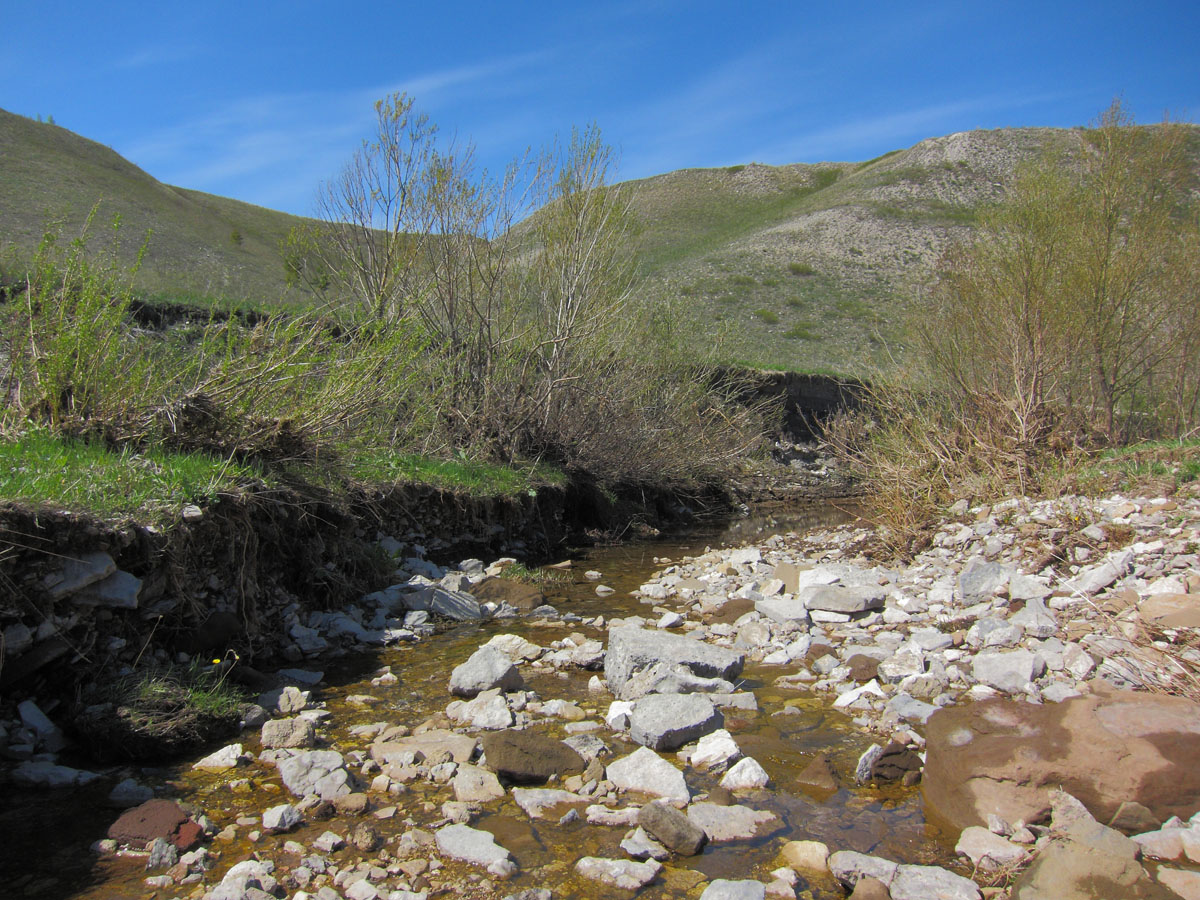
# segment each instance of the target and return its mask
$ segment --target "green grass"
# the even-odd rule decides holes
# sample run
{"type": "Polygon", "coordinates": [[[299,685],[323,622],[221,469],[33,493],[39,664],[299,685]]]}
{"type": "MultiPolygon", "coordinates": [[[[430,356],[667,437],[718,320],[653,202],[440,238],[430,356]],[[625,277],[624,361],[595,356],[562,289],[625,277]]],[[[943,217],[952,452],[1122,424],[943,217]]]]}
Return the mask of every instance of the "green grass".
{"type": "MultiPolygon", "coordinates": [[[[34,429],[9,440],[0,440],[0,499],[87,512],[109,520],[134,516],[159,525],[174,521],[184,504],[206,505],[247,485],[276,483],[269,470],[201,453],[181,453],[159,450],[136,451],[126,448],[115,452],[101,444],[58,437],[45,429],[34,429]]],[[[439,459],[413,454],[357,452],[345,465],[356,482],[375,485],[424,484],[477,496],[516,495],[535,491],[541,486],[563,486],[566,476],[549,466],[506,467],[467,459],[439,459]]],[[[323,472],[302,470],[290,473],[315,484],[337,487],[323,472]]]]}
{"type": "Polygon", "coordinates": [[[788,264],[788,271],[794,276],[804,277],[805,276],[811,276],[816,274],[816,269],[811,264],[802,262],[792,262],[788,264]]]}
{"type": "Polygon", "coordinates": [[[796,323],[784,332],[784,337],[791,340],[795,340],[814,341],[819,339],[819,335],[813,329],[810,323],[796,323]]]}
{"type": "Polygon", "coordinates": [[[767,324],[778,324],[780,317],[778,313],[766,308],[761,308],[754,311],[754,316],[761,321],[767,324]]]}
{"type": "Polygon", "coordinates": [[[4,234],[0,247],[16,257],[30,258],[48,227],[58,224],[65,240],[77,235],[91,209],[99,202],[98,222],[107,225],[119,216],[120,229],[107,228],[103,241],[97,240],[93,249],[111,252],[126,269],[131,266],[148,232],[152,231],[145,260],[135,285],[139,291],[172,293],[187,292],[198,298],[213,298],[225,304],[247,303],[266,309],[295,298],[312,302],[304,291],[287,287],[278,245],[290,228],[306,219],[209,194],[163,184],[107,147],[58,126],[41,123],[0,110],[0,234],[4,234]],[[235,231],[241,242],[231,239],[235,231]]]}
{"type": "Polygon", "coordinates": [[[562,486],[566,479],[561,471],[547,466],[533,465],[523,468],[502,466],[466,458],[444,459],[420,455],[360,450],[349,458],[347,466],[349,472],[356,481],[373,484],[419,483],[479,496],[530,494],[543,486],[562,486]]]}
{"type": "Polygon", "coordinates": [[[574,577],[567,571],[548,568],[531,568],[519,562],[503,567],[500,577],[528,584],[537,585],[543,589],[572,583],[574,577]]]}
{"type": "Polygon", "coordinates": [[[117,678],[100,679],[85,688],[84,697],[86,704],[73,719],[74,730],[98,759],[105,761],[141,761],[162,759],[222,737],[235,729],[246,693],[226,677],[230,660],[223,665],[210,665],[197,661],[187,666],[150,666],[117,678]]]}
{"type": "Polygon", "coordinates": [[[183,505],[210,503],[222,494],[237,490],[240,484],[263,481],[264,473],[258,468],[201,453],[177,453],[155,450],[137,452],[127,448],[115,452],[97,443],[63,438],[42,429],[33,429],[13,439],[0,441],[0,498],[34,504],[48,503],[57,507],[89,512],[108,519],[135,515],[157,521],[171,520],[183,505]]]}
{"type": "Polygon", "coordinates": [[[1169,480],[1177,487],[1200,479],[1200,439],[1151,441],[1103,451],[1095,461],[1081,470],[1080,478],[1116,479],[1120,485],[1131,486],[1142,480],[1169,480]]]}

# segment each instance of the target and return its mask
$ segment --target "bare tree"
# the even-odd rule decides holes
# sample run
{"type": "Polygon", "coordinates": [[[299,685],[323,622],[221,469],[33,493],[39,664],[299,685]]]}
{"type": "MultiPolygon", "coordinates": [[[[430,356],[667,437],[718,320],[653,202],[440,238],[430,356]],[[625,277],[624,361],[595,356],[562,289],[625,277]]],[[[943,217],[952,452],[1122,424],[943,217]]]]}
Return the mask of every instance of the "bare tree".
{"type": "Polygon", "coordinates": [[[322,292],[333,292],[336,300],[352,300],[377,319],[399,319],[407,313],[406,276],[416,252],[413,239],[428,218],[420,191],[423,178],[436,155],[437,128],[422,114],[414,110],[413,100],[399,92],[376,102],[375,134],[364,141],[338,175],[320,186],[315,207],[320,224],[290,232],[282,250],[290,278],[300,278],[322,292]]]}

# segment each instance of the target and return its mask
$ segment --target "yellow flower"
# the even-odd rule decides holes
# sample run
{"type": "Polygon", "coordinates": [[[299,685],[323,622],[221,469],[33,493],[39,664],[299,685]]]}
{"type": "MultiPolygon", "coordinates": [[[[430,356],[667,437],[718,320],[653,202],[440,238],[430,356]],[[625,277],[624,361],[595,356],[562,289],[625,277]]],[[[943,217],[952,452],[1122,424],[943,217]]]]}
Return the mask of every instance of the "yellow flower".
{"type": "Polygon", "coordinates": [[[218,664],[222,661],[218,658],[217,659],[213,659],[212,662],[214,665],[218,664]]]}

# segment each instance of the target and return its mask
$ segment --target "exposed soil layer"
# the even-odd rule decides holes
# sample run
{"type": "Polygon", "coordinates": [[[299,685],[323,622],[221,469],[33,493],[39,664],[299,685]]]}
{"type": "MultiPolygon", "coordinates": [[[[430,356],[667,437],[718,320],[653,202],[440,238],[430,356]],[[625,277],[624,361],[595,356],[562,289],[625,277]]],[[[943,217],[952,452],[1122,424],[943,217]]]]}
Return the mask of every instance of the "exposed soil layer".
{"type": "Polygon", "coordinates": [[[0,629],[24,626],[33,637],[29,648],[10,647],[0,664],[0,689],[8,702],[35,695],[44,707],[73,698],[79,685],[109,677],[136,660],[172,662],[180,652],[221,657],[235,652],[245,666],[276,662],[287,638],[283,626],[288,610],[335,609],[387,584],[392,565],[375,544],[382,535],[419,547],[434,562],[507,554],[535,562],[566,554],[568,546],[654,531],[728,507],[729,499],[714,495],[690,500],[642,491],[616,495],[585,486],[542,489],[534,496],[476,498],[423,486],[406,486],[337,503],[294,491],[271,490],[223,498],[196,517],[159,530],[132,521],[109,522],[66,511],[4,503],[0,507],[0,629]],[[69,559],[95,551],[108,552],[119,569],[142,580],[135,609],[89,606],[51,597],[45,580],[69,559]]]}

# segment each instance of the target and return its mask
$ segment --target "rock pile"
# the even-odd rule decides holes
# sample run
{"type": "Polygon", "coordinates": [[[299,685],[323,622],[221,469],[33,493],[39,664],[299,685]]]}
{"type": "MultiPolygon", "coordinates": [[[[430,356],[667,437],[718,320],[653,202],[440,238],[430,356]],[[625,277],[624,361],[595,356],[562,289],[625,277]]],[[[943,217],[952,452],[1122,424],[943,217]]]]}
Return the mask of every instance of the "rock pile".
{"type": "MultiPolygon", "coordinates": [[[[1097,502],[1073,498],[955,510],[927,549],[906,566],[880,566],[862,554],[870,534],[861,527],[768,541],[671,563],[637,590],[646,614],[558,620],[562,637],[542,647],[513,619],[513,630],[457,653],[449,680],[438,676],[437,711],[422,721],[399,722],[374,695],[351,695],[345,702],[380,717],[334,736],[320,694],[321,674],[294,670],[259,698],[263,719],[243,738],[195,764],[226,787],[264,802],[213,836],[213,848],[244,835],[259,845],[258,858],[207,871],[211,857],[182,860],[170,834],[144,853],[167,874],[150,876],[155,888],[204,881],[207,900],[261,900],[262,896],[413,900],[447,892],[504,897],[503,881],[526,876],[531,842],[519,828],[492,828],[501,817],[578,836],[588,849],[536,871],[540,887],[512,895],[531,900],[609,889],[635,892],[650,887],[688,897],[796,897],[797,887],[832,877],[857,898],[980,900],[982,883],[1026,867],[1013,884],[1011,900],[1196,896],[1194,863],[1200,859],[1200,785],[1193,765],[1200,756],[1200,709],[1186,698],[1147,694],[1143,688],[1169,688],[1199,660],[1191,620],[1200,605],[1200,500],[1116,498],[1097,502]],[[773,692],[821,692],[877,741],[858,761],[856,782],[923,782],[929,808],[957,830],[962,869],[910,864],[809,841],[787,841],[786,810],[767,801],[780,771],[741,736],[745,721],[759,714],[759,698],[741,680],[748,666],[754,682],[772,681],[773,692]],[[759,846],[779,846],[778,869],[741,880],[708,879],[687,861],[715,846],[759,846]],[[579,691],[556,695],[550,686],[575,682],[579,691]]],[[[416,640],[434,615],[508,617],[509,607],[470,594],[491,567],[469,560],[450,573],[410,556],[405,579],[350,608],[309,618],[291,638],[376,646],[406,630],[416,640]]],[[[851,778],[817,757],[797,778],[828,797],[851,778]]],[[[370,681],[384,691],[407,675],[382,668],[370,681]]]]}

